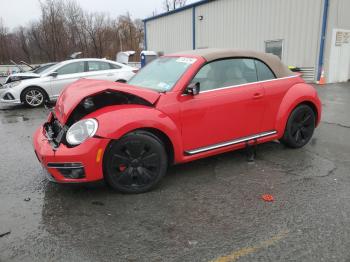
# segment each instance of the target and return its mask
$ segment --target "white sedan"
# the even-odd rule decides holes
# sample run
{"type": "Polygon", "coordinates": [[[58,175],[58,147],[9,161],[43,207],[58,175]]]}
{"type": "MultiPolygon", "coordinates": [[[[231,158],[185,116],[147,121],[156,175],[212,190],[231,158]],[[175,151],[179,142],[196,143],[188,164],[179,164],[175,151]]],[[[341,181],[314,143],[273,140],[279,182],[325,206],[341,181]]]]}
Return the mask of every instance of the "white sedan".
{"type": "Polygon", "coordinates": [[[120,82],[126,82],[137,72],[137,68],[132,67],[112,61],[103,59],[75,59],[61,62],[39,73],[35,73],[29,72],[27,77],[24,77],[25,72],[20,74],[24,79],[17,81],[11,82],[0,87],[0,102],[5,103],[18,104],[22,103],[29,107],[38,107],[43,105],[45,101],[55,101],[65,86],[75,81],[83,78],[104,80],[120,82]]]}

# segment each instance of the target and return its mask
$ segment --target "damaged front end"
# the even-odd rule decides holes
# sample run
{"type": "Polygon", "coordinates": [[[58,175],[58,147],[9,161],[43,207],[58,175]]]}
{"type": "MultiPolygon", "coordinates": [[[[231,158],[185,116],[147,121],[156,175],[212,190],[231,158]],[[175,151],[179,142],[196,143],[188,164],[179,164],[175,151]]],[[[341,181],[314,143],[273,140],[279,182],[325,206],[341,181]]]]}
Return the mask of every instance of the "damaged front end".
{"type": "Polygon", "coordinates": [[[16,73],[18,74],[13,74],[7,77],[4,84],[7,84],[19,81],[30,79],[39,78],[40,76],[40,75],[32,73],[16,73]]]}
{"type": "Polygon", "coordinates": [[[92,96],[89,96],[83,99],[72,112],[67,121],[66,125],[70,126],[81,119],[85,116],[97,110],[108,106],[119,105],[132,104],[139,105],[152,106],[152,104],[146,100],[142,98],[135,95],[119,91],[110,90],[106,90],[106,91],[96,94],[92,96]]]}
{"type": "MultiPolygon", "coordinates": [[[[65,141],[65,137],[67,130],[68,132],[69,127],[61,124],[57,119],[53,111],[49,117],[49,121],[44,124],[43,127],[45,131],[45,135],[48,141],[54,150],[56,150],[61,143],[65,141]]],[[[63,143],[66,144],[68,143],[63,143]]]]}
{"type": "Polygon", "coordinates": [[[73,109],[71,113],[68,117],[66,122],[62,123],[57,116],[54,109],[52,111],[48,121],[44,125],[45,134],[48,141],[54,150],[58,150],[57,149],[61,143],[68,147],[72,147],[77,146],[68,142],[66,136],[68,131],[74,124],[78,122],[91,113],[103,108],[110,106],[121,105],[128,105],[132,104],[136,105],[153,106],[150,102],[142,98],[135,95],[119,91],[113,90],[105,90],[105,91],[86,97],[73,109]]]}
{"type": "Polygon", "coordinates": [[[111,140],[109,137],[98,135],[98,130],[108,127],[109,122],[99,122],[101,118],[95,117],[108,111],[115,113],[118,110],[123,108],[127,105],[138,107],[154,107],[160,96],[158,92],[148,90],[135,87],[125,84],[93,80],[80,80],[65,88],[61,94],[55,106],[51,111],[46,123],[35,131],[33,139],[34,150],[41,164],[48,172],[56,182],[63,183],[91,182],[103,179],[103,166],[102,164],[104,152],[111,140]]]}

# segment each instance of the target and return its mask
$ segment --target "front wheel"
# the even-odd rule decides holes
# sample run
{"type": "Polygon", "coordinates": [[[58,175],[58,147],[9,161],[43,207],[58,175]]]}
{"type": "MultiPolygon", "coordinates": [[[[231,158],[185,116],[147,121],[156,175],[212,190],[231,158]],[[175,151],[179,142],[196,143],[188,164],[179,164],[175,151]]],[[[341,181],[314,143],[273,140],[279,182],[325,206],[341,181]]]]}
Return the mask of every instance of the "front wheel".
{"type": "Polygon", "coordinates": [[[315,122],[316,117],[314,112],[310,106],[306,105],[300,105],[293,110],[288,120],[284,135],[280,141],[287,146],[293,148],[300,148],[307,144],[311,138],[313,134],[315,127],[315,122]]]}
{"type": "Polygon", "coordinates": [[[27,107],[33,108],[42,106],[44,104],[46,97],[46,93],[45,95],[44,91],[39,88],[31,87],[33,88],[28,88],[28,89],[24,91],[23,95],[23,99],[22,99],[24,103],[27,107]]]}
{"type": "Polygon", "coordinates": [[[106,181],[112,188],[125,193],[142,193],[150,190],[156,186],[157,184],[165,174],[167,169],[167,155],[162,141],[152,134],[145,131],[138,131],[126,135],[119,140],[112,142],[107,149],[104,161],[104,174],[106,181]]]}

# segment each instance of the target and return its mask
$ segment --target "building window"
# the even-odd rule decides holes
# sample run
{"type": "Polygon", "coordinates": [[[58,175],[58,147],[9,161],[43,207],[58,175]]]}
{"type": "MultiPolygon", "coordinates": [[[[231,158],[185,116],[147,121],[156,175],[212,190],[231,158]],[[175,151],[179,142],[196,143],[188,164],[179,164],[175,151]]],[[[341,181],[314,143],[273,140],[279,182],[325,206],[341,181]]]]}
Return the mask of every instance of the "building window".
{"type": "Polygon", "coordinates": [[[269,41],[265,41],[265,52],[273,54],[277,56],[282,60],[283,48],[283,40],[273,40],[269,41]]]}

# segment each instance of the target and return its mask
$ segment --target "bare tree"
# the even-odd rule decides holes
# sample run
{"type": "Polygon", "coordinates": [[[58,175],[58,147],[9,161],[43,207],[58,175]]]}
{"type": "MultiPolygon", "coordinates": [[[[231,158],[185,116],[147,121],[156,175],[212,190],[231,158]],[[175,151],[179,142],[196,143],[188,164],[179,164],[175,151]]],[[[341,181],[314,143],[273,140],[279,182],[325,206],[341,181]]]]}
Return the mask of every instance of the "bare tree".
{"type": "Polygon", "coordinates": [[[143,30],[143,23],[139,20],[133,20],[129,12],[114,19],[110,18],[108,14],[102,13],[90,13],[86,12],[79,6],[75,0],[40,0],[41,14],[40,18],[26,27],[20,27],[10,31],[6,28],[0,18],[0,63],[8,63],[10,59],[17,60],[24,60],[34,63],[38,63],[50,61],[59,61],[65,59],[74,52],[81,51],[84,57],[102,57],[115,58],[116,53],[122,50],[133,50],[140,52],[142,48],[144,35],[143,30]]]}

